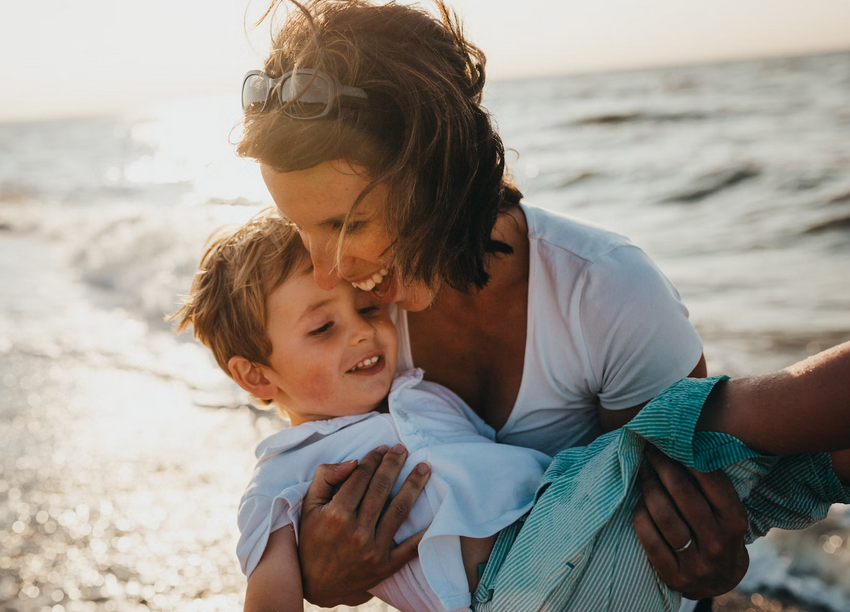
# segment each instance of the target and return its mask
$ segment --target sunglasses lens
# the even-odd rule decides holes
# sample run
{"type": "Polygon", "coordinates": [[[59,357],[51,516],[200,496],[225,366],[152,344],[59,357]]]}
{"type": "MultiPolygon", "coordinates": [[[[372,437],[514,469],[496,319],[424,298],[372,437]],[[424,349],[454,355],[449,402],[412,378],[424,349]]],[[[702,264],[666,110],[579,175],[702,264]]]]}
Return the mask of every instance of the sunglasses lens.
{"type": "Polygon", "coordinates": [[[264,108],[268,95],[268,83],[266,77],[261,74],[247,76],[243,84],[242,93],[242,107],[245,112],[258,112],[264,108]]]}
{"type": "Polygon", "coordinates": [[[324,77],[313,73],[295,73],[281,85],[280,96],[284,112],[288,115],[295,118],[316,118],[325,114],[331,103],[332,86],[324,77]]]}

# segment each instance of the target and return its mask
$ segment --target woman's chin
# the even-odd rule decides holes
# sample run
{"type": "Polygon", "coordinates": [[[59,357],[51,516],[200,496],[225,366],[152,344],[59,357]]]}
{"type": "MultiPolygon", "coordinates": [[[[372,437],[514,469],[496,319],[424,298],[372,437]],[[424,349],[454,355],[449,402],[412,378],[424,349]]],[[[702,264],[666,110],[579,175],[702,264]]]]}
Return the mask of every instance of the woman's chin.
{"type": "Polygon", "coordinates": [[[424,297],[419,297],[419,296],[409,299],[396,301],[396,304],[403,309],[410,312],[418,312],[426,309],[432,304],[433,300],[429,294],[424,297]]]}

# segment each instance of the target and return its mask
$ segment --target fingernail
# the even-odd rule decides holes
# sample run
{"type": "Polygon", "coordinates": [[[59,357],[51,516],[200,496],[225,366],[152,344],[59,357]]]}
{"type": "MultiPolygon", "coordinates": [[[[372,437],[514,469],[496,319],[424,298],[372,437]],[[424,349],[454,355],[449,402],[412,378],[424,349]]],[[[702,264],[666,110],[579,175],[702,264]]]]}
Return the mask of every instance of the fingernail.
{"type": "Polygon", "coordinates": [[[417,473],[424,476],[428,474],[432,471],[431,470],[430,466],[426,463],[421,463],[417,465],[416,470],[417,473]]]}
{"type": "Polygon", "coordinates": [[[356,464],[358,460],[354,459],[350,459],[352,460],[345,461],[342,465],[356,464]]]}
{"type": "Polygon", "coordinates": [[[405,447],[402,443],[398,443],[392,447],[392,451],[397,454],[402,454],[407,451],[405,447]]]}
{"type": "Polygon", "coordinates": [[[381,454],[385,454],[389,449],[390,448],[386,445],[381,445],[375,449],[375,451],[381,454]]]}

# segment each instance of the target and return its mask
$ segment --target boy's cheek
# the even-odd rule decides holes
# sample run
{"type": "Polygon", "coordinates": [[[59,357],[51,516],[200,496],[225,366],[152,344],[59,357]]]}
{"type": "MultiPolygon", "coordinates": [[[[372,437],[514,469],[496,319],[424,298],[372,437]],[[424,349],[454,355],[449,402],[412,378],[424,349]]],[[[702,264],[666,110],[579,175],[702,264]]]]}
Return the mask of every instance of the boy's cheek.
{"type": "Polygon", "coordinates": [[[326,371],[315,370],[306,373],[302,378],[300,384],[305,394],[313,400],[317,402],[322,402],[331,398],[336,387],[335,382],[328,376],[326,371]]]}

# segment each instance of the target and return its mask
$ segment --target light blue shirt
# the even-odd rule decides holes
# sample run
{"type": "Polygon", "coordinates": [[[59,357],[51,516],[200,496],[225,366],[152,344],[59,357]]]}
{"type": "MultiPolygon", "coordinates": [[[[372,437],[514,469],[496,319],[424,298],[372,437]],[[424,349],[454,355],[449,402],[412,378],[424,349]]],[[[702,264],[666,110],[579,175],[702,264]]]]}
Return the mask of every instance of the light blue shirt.
{"type": "Polygon", "coordinates": [[[552,458],[538,451],[494,443],[495,433],[457,395],[439,385],[422,380],[422,370],[412,370],[395,378],[389,397],[389,414],[372,413],[311,422],[277,432],[257,447],[258,463],[240,506],[238,518],[241,536],[236,550],[246,576],[254,570],[273,531],[290,523],[298,534],[302,501],[318,465],[362,458],[371,450],[383,444],[391,446],[401,441],[410,452],[405,467],[396,484],[393,495],[409,473],[420,461],[431,465],[432,474],[424,490],[396,536],[397,542],[428,528],[419,546],[419,557],[372,591],[378,597],[403,611],[467,610],[472,602],[462,561],[459,536],[478,538],[489,537],[515,522],[531,508],[534,493],[552,458]]]}

